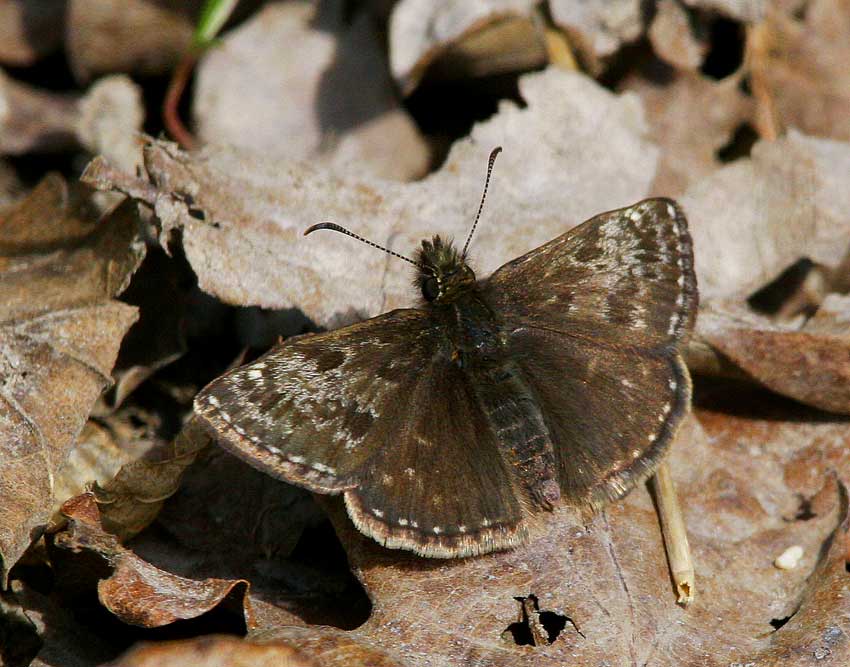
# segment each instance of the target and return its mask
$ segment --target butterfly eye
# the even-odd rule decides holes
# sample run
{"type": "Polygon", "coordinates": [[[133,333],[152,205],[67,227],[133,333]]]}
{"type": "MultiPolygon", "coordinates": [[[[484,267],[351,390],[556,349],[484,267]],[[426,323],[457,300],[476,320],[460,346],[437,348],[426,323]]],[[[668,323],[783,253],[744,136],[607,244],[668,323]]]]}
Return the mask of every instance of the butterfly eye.
{"type": "Polygon", "coordinates": [[[428,301],[433,301],[438,297],[440,292],[439,287],[439,283],[435,277],[432,276],[425,279],[422,284],[422,289],[423,297],[428,301]]]}

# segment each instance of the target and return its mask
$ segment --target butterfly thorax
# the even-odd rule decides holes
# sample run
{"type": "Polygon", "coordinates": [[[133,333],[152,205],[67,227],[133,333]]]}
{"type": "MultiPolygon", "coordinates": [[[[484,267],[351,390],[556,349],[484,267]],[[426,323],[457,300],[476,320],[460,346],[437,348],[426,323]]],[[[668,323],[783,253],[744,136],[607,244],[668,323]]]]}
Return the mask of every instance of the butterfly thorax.
{"type": "Polygon", "coordinates": [[[416,258],[421,267],[416,282],[426,302],[436,305],[445,305],[454,302],[464,293],[474,289],[476,282],[475,274],[457,250],[451,241],[445,241],[439,236],[434,236],[431,241],[423,240],[421,248],[418,252],[416,258]]]}

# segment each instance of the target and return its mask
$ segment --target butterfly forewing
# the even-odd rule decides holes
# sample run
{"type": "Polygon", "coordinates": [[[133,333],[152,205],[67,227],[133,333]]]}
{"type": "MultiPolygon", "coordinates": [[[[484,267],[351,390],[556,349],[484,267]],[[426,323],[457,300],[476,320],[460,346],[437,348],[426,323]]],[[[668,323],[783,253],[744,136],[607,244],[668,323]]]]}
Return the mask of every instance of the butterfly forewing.
{"type": "Polygon", "coordinates": [[[348,512],[360,530],[386,545],[410,549],[426,555],[447,557],[480,553],[516,544],[523,537],[522,512],[511,480],[463,373],[453,364],[425,310],[399,310],[333,332],[289,340],[251,364],[229,372],[206,387],[196,398],[196,413],[214,429],[225,446],[246,461],[272,475],[319,492],[345,492],[348,512]]]}
{"type": "Polygon", "coordinates": [[[374,451],[374,444],[394,437],[395,425],[406,418],[409,407],[404,398],[420,374],[429,367],[437,346],[425,312],[410,309],[394,311],[355,325],[327,333],[293,338],[254,362],[223,375],[200,392],[195,402],[196,413],[210,424],[230,450],[257,467],[273,475],[320,492],[340,491],[357,485],[357,474],[374,451]]]}
{"type": "Polygon", "coordinates": [[[675,201],[662,198],[643,200],[630,207],[600,214],[553,240],[498,269],[485,284],[485,296],[508,327],[531,326],[559,331],[577,337],[624,346],[650,348],[674,346],[692,327],[696,311],[697,295],[691,242],[684,216],[675,201]]]}

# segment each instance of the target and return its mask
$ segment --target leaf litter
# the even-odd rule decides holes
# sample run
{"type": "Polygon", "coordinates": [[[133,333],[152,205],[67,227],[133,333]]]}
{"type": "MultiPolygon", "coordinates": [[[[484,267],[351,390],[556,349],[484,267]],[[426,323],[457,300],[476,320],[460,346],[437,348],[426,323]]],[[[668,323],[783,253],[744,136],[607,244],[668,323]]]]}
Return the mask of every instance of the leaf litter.
{"type": "MultiPolygon", "coordinates": [[[[390,70],[407,94],[428,95],[446,62],[480,58],[486,69],[455,67],[460,78],[540,66],[540,45],[554,35],[617,95],[583,74],[552,69],[520,77],[516,94],[454,145],[439,168],[419,183],[389,182],[360,169],[280,146],[272,156],[250,140],[234,150],[217,143],[227,132],[208,131],[208,147],[190,154],[163,140],[129,138],[139,121],[132,113],[102,130],[94,111],[90,150],[110,153],[90,164],[85,179],[104,191],[125,193],[154,213],[142,216],[142,233],[159,257],[148,271],[179,264],[196,275],[200,291],[144,279],[129,302],[156,315],[163,300],[177,301],[158,332],[154,316],[122,350],[118,394],[98,400],[135,310],[115,300],[141,261],[140,231],[112,243],[102,240],[114,216],[136,217],[130,203],[105,216],[62,213],[78,203],[53,176],[4,216],[2,271],[9,290],[7,326],[39,339],[22,321],[97,304],[97,330],[58,330],[62,354],[92,365],[72,404],[50,403],[53,411],[75,416],[63,431],[48,430],[50,460],[3,472],[0,488],[14,489],[6,523],[20,530],[2,548],[6,568],[19,561],[0,607],[0,628],[19,628],[38,664],[132,664],[233,662],[340,665],[569,664],[747,665],[842,665],[848,662],[847,543],[848,415],[850,243],[846,184],[850,155],[842,130],[841,20],[839,0],[781,4],[695,0],[660,4],[654,13],[641,3],[586,3],[585,14],[568,18],[555,2],[542,14],[516,2],[506,22],[495,3],[478,3],[483,21],[469,20],[405,41],[395,19],[387,23],[390,70]],[[276,337],[348,323],[412,301],[406,267],[346,238],[300,236],[305,227],[328,218],[405,254],[432,232],[464,237],[477,205],[487,154],[495,144],[505,148],[472,250],[479,276],[592,215],[655,194],[675,194],[685,206],[695,243],[702,307],[688,357],[695,382],[694,415],[683,427],[668,459],[684,510],[697,571],[696,601],[686,609],[676,605],[653,499],[643,486],[586,524],[558,510],[525,546],[513,551],[459,561],[430,561],[380,547],[356,532],[335,498],[318,498],[338,537],[332,538],[309,494],[262,475],[210,445],[185,412],[196,389],[235,360],[257,355],[276,337]],[[726,78],[712,79],[718,25],[737,25],[748,55],[726,78]],[[85,594],[111,632],[92,632],[62,610],[79,608],[85,594]],[[65,518],[24,554],[59,502],[80,493],[64,505],[65,518]],[[126,314],[107,345],[108,307],[126,314]],[[54,590],[37,583],[47,562],[57,580],[54,590]],[[414,47],[405,70],[395,69],[401,47],[414,47]],[[78,351],[81,342],[96,346],[97,360],[78,351]],[[789,552],[796,567],[776,567],[789,552]],[[191,336],[176,335],[190,321],[191,336]]],[[[409,29],[440,28],[453,3],[401,2],[391,13],[408,12],[409,29]]],[[[80,72],[110,67],[101,50],[90,61],[78,41],[73,47],[80,72]]],[[[103,109],[131,109],[129,89],[116,86],[103,109]]],[[[339,36],[356,24],[348,15],[329,32],[339,36]]],[[[308,92],[323,68],[306,68],[308,92]]],[[[174,58],[173,41],[158,62],[174,58]]],[[[250,128],[249,109],[236,120],[250,128]]]]}

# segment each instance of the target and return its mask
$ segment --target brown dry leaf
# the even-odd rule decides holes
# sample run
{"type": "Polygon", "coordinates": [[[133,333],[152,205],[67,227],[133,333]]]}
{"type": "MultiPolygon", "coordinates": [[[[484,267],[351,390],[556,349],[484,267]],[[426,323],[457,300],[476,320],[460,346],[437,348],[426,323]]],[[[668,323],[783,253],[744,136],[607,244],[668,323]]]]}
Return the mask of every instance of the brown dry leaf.
{"type": "Polygon", "coordinates": [[[429,164],[429,150],[414,123],[397,102],[379,40],[368,13],[358,12],[351,23],[344,16],[343,2],[269,4],[247,22],[229,34],[201,60],[196,80],[194,110],[199,136],[205,143],[227,144],[270,156],[312,160],[390,178],[404,181],[423,176],[429,164]]]}
{"type": "Polygon", "coordinates": [[[764,40],[763,51],[751,59],[753,78],[763,84],[768,98],[764,103],[769,104],[780,123],[810,134],[850,141],[850,66],[850,0],[812,0],[807,6],[804,20],[796,20],[778,10],[771,11],[761,29],[764,40]]]}
{"type": "Polygon", "coordinates": [[[66,19],[66,52],[71,67],[78,80],[87,81],[100,74],[118,72],[146,75],[162,74],[171,70],[190,43],[195,18],[201,4],[199,0],[177,3],[151,2],[147,0],[68,0],[66,19]]]}
{"type": "Polygon", "coordinates": [[[626,80],[622,89],[635,91],[643,100],[651,129],[650,136],[661,149],[661,157],[652,190],[654,194],[673,197],[681,196],[691,184],[698,182],[722,166],[716,154],[732,137],[737,127],[749,118],[752,111],[752,101],[739,90],[739,76],[729,76],[719,82],[695,72],[672,73],[670,79],[662,82],[635,76],[626,80]]]}
{"type": "Polygon", "coordinates": [[[116,437],[114,431],[97,422],[90,419],[85,425],[67,459],[55,474],[54,481],[54,515],[64,501],[85,491],[90,483],[105,483],[114,478],[123,465],[127,464],[143,455],[146,448],[145,444],[137,441],[127,442],[116,437]]]}
{"type": "Polygon", "coordinates": [[[452,62],[443,69],[456,78],[462,73],[468,75],[480,75],[533,69],[546,63],[546,54],[542,37],[536,34],[532,20],[535,2],[531,0],[480,0],[473,2],[462,0],[444,0],[438,3],[427,0],[402,0],[394,6],[389,25],[389,47],[391,72],[404,95],[408,95],[418,86],[428,68],[442,57],[448,57],[452,62]]]}
{"type": "Polygon", "coordinates": [[[127,171],[133,173],[141,160],[141,148],[138,135],[142,126],[143,112],[139,87],[124,76],[106,77],[98,82],[84,95],[58,93],[40,89],[15,81],[0,71],[0,153],[14,155],[36,152],[58,152],[82,146],[94,153],[101,153],[127,171]]]}
{"type": "Polygon", "coordinates": [[[0,71],[0,137],[0,153],[18,155],[33,151],[64,151],[76,145],[75,130],[76,107],[79,96],[40,90],[27,84],[20,83],[0,71]]]}
{"type": "Polygon", "coordinates": [[[741,306],[717,304],[700,312],[699,336],[716,350],[758,382],[776,392],[824,410],[850,415],[850,297],[833,294],[828,296],[815,316],[801,327],[790,324],[776,323],[741,306]]]}
{"type": "Polygon", "coordinates": [[[697,71],[704,59],[709,47],[705,32],[692,14],[677,0],[660,0],[657,4],[656,12],[647,34],[656,55],[663,60],[677,68],[689,71],[697,71]]]}
{"type": "Polygon", "coordinates": [[[809,137],[793,131],[777,142],[759,142],[753,147],[752,158],[739,160],[715,172],[691,187],[681,200],[687,214],[696,254],[696,265],[701,301],[744,299],[777,276],[803,256],[828,267],[838,265],[847,249],[850,232],[850,196],[846,176],[850,171],[850,147],[847,143],[809,137]]]}
{"type": "Polygon", "coordinates": [[[583,62],[594,72],[600,69],[600,60],[615,53],[623,44],[635,40],[642,34],[644,27],[640,0],[585,0],[579,3],[572,0],[550,0],[549,9],[554,23],[569,33],[572,42],[580,52],[583,62]]]}
{"type": "Polygon", "coordinates": [[[479,275],[486,275],[503,263],[560,234],[598,212],[632,203],[645,196],[655,173],[658,150],[645,139],[646,126],[640,105],[634,95],[615,96],[581,74],[552,69],[519,79],[526,109],[505,102],[496,117],[473,128],[472,138],[457,143],[441,170],[419,183],[396,184],[361,175],[338,175],[306,163],[282,163],[215,149],[189,156],[166,142],[151,142],[144,155],[150,183],[119,173],[99,159],[89,166],[83,179],[99,188],[116,188],[151,205],[162,224],[165,242],[174,228],[182,228],[183,247],[203,289],[227,303],[275,308],[298,307],[316,323],[325,326],[411,303],[410,273],[401,263],[341,235],[325,234],[302,238],[303,231],[314,222],[330,219],[396,251],[411,254],[423,238],[438,233],[462,239],[470,227],[480,197],[488,153],[495,145],[503,146],[484,213],[470,252],[479,275]]]}
{"type": "MultiPolygon", "coordinates": [[[[326,664],[315,656],[308,657],[298,646],[283,641],[260,643],[243,640],[230,636],[212,636],[169,642],[140,644],[104,667],[160,667],[164,665],[180,665],[186,667],[319,667],[326,664]]],[[[391,662],[366,662],[359,660],[355,654],[348,654],[350,667],[369,664],[375,667],[393,667],[391,662]]]]}
{"type": "MultiPolygon", "coordinates": [[[[843,486],[828,474],[833,470],[843,479],[850,478],[850,436],[846,424],[746,388],[719,385],[701,393],[696,418],[686,424],[674,444],[670,461],[686,516],[697,572],[697,600],[686,609],[676,606],[657,519],[648,491],[642,487],[583,526],[565,511],[555,512],[529,544],[512,551],[464,560],[424,560],[402,552],[386,550],[356,532],[339,506],[332,516],[351,563],[373,601],[373,612],[366,624],[348,634],[317,628],[259,628],[252,637],[281,639],[319,651],[329,637],[341,635],[369,647],[380,647],[401,664],[610,665],[654,664],[687,667],[727,667],[731,664],[808,664],[782,661],[782,651],[811,656],[826,641],[833,661],[821,664],[843,665],[850,657],[850,578],[844,573],[847,501],[843,486]],[[550,645],[529,646],[531,633],[521,614],[518,599],[535,596],[550,645]],[[779,570],[772,561],[792,544],[802,546],[804,556],[795,570],[779,570]],[[792,476],[800,456],[807,456],[804,485],[792,476]],[[830,460],[816,459],[825,442],[834,447],[830,460]]],[[[346,665],[323,653],[323,665],[346,665]]]]}
{"type": "Polygon", "coordinates": [[[141,89],[126,75],[106,76],[96,82],[78,103],[75,125],[75,134],[82,146],[94,154],[101,154],[118,167],[133,174],[141,164],[141,143],[139,134],[142,129],[144,114],[141,89]]]}
{"type": "Polygon", "coordinates": [[[99,222],[87,236],[81,233],[92,224],[74,218],[80,212],[71,205],[63,182],[53,177],[34,190],[30,197],[6,213],[0,221],[0,276],[0,331],[2,362],[0,373],[2,432],[0,438],[0,554],[3,564],[0,574],[4,584],[9,569],[38,534],[50,514],[54,499],[56,474],[68,456],[96,398],[110,382],[110,374],[122,338],[137,316],[134,308],[111,299],[125,288],[144,254],[144,246],[138,238],[134,205],[129,202],[99,222]]]}
{"type": "Polygon", "coordinates": [[[803,258],[825,266],[837,266],[847,251],[850,234],[850,195],[843,175],[850,172],[850,144],[809,137],[794,132],[775,142],[759,142],[754,146],[751,159],[740,160],[715,172],[690,188],[681,200],[687,212],[694,243],[702,306],[695,339],[705,342],[754,380],[778,392],[826,410],[847,413],[850,408],[847,384],[850,343],[839,322],[846,317],[844,306],[834,315],[825,312],[821,318],[831,326],[818,328],[816,321],[801,328],[800,321],[772,321],[749,308],[747,298],[803,258]]]}
{"type": "MultiPolygon", "coordinates": [[[[247,596],[249,585],[248,581],[216,579],[192,580],[171,574],[153,566],[120,545],[117,538],[102,529],[97,504],[92,493],[86,493],[67,501],[62,508],[62,513],[68,520],[68,525],[63,530],[52,535],[52,546],[60,550],[75,553],[83,552],[96,554],[106,561],[112,571],[109,577],[98,582],[97,588],[100,601],[107,609],[127,624],[145,627],[159,627],[181,620],[196,618],[221,605],[237,610],[249,629],[253,624],[250,603],[247,596]]],[[[63,576],[63,567],[60,563],[58,576],[63,576]]]]}
{"type": "Polygon", "coordinates": [[[163,443],[150,449],[143,457],[126,462],[113,478],[102,485],[95,483],[93,493],[99,507],[103,526],[110,533],[116,535],[122,543],[137,534],[153,521],[159,513],[165,500],[177,491],[184,472],[195,460],[200,451],[208,446],[210,439],[197,425],[194,419],[190,420],[173,442],[163,443]]]}
{"type": "Polygon", "coordinates": [[[62,40],[66,0],[7,0],[0,4],[0,64],[16,66],[29,66],[41,57],[59,48],[62,40]]]}

